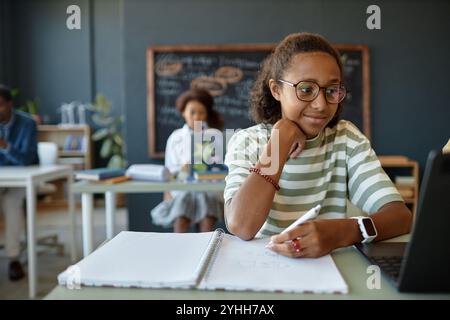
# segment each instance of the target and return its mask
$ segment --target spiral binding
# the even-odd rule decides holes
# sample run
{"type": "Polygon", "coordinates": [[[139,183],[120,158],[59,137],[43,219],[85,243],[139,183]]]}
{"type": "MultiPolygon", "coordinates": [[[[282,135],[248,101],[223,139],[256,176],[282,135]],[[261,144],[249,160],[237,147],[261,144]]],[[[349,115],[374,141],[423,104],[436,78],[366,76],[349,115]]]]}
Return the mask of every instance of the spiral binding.
{"type": "Polygon", "coordinates": [[[213,265],[217,255],[218,250],[223,239],[225,234],[224,230],[220,228],[219,228],[217,229],[216,229],[210,246],[208,246],[208,252],[205,258],[202,263],[202,264],[197,281],[197,286],[199,285],[203,278],[206,280],[208,276],[212,266],[213,265]],[[210,248],[214,248],[211,251],[210,248]]]}

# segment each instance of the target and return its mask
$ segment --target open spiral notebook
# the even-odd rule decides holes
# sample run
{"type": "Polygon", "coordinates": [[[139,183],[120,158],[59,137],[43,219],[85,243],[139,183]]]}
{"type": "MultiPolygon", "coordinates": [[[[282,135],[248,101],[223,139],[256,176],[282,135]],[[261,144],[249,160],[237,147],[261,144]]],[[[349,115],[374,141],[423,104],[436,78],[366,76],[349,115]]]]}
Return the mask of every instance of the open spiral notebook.
{"type": "Polygon", "coordinates": [[[86,286],[102,286],[160,288],[189,288],[208,289],[298,292],[331,293],[348,293],[348,288],[330,255],[315,259],[294,259],[282,256],[265,248],[269,238],[244,241],[219,229],[213,232],[201,233],[178,233],[122,232],[88,256],[58,276],[59,284],[77,283],[86,286]]]}

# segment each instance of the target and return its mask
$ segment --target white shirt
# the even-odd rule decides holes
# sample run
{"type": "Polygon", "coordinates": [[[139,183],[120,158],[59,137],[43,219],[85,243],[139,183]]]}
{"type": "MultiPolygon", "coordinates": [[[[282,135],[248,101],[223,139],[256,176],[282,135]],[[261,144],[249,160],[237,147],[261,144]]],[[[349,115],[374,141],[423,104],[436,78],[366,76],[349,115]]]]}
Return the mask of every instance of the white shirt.
{"type": "MultiPolygon", "coordinates": [[[[179,173],[183,165],[187,164],[191,164],[192,160],[191,153],[191,142],[193,130],[186,124],[181,128],[175,130],[169,137],[166,144],[165,155],[165,165],[174,176],[179,173]]],[[[207,124],[203,121],[203,137],[208,140],[209,137],[206,132],[220,135],[221,139],[213,141],[217,150],[220,150],[221,163],[223,163],[223,155],[221,154],[223,151],[223,134],[217,129],[208,128],[207,124]]],[[[172,198],[181,192],[179,191],[171,191],[172,198]]]]}
{"type": "Polygon", "coordinates": [[[186,123],[182,128],[175,130],[169,137],[166,144],[165,155],[165,165],[170,171],[174,175],[178,173],[183,165],[191,162],[191,134],[193,130],[189,128],[186,123]]]}
{"type": "MultiPolygon", "coordinates": [[[[182,128],[175,130],[168,138],[165,151],[165,166],[169,169],[172,174],[178,174],[184,164],[189,164],[192,162],[191,151],[191,142],[193,130],[189,128],[186,123],[182,128]]],[[[221,131],[217,129],[208,128],[207,124],[203,121],[203,129],[202,138],[208,141],[211,141],[211,136],[217,136],[214,140],[214,146],[217,154],[220,159],[220,163],[223,163],[223,136],[221,131]]]]}

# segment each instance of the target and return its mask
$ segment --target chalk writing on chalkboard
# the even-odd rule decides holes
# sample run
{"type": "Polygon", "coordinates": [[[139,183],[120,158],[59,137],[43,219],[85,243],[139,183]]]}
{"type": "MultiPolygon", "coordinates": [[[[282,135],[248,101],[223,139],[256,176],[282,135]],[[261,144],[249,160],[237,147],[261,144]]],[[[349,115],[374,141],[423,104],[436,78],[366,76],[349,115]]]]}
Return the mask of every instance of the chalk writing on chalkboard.
{"type": "MultiPolygon", "coordinates": [[[[148,125],[149,155],[153,158],[163,158],[167,138],[174,130],[182,127],[184,122],[175,106],[176,99],[182,92],[190,88],[202,88],[208,90],[214,98],[215,109],[222,114],[225,122],[225,128],[233,129],[244,128],[254,125],[248,114],[248,105],[249,94],[262,62],[274,48],[273,44],[264,45],[232,45],[210,46],[157,46],[147,49],[148,108],[148,125]]],[[[344,76],[346,80],[346,84],[351,90],[345,101],[343,117],[355,123],[366,135],[370,135],[368,68],[368,48],[364,46],[343,46],[337,45],[336,47],[341,53],[344,66],[344,76]]]]}
{"type": "Polygon", "coordinates": [[[335,47],[340,53],[343,66],[344,77],[345,85],[350,89],[343,104],[344,106],[341,118],[352,121],[369,139],[370,137],[370,114],[369,101],[370,97],[369,74],[369,52],[367,46],[359,45],[336,45],[335,47]]]}

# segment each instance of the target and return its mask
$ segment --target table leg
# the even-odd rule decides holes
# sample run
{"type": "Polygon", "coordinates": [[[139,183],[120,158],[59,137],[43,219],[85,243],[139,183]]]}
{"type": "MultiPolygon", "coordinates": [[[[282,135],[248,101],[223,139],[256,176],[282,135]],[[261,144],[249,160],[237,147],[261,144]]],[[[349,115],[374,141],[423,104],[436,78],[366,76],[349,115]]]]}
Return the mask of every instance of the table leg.
{"type": "Polygon", "coordinates": [[[35,228],[36,206],[36,192],[34,184],[31,178],[27,181],[26,194],[26,199],[27,221],[27,231],[28,253],[28,269],[29,291],[29,296],[32,300],[36,297],[37,283],[36,278],[37,274],[36,261],[36,241],[35,228]]]}
{"type": "Polygon", "coordinates": [[[93,194],[87,193],[82,193],[82,216],[83,250],[83,256],[85,257],[91,253],[93,249],[93,194]]]}
{"type": "Polygon", "coordinates": [[[114,231],[115,225],[115,219],[116,199],[116,195],[114,192],[108,191],[109,192],[105,192],[105,198],[106,220],[106,235],[108,240],[113,238],[115,233],[114,231]]]}
{"type": "Polygon", "coordinates": [[[71,191],[72,186],[73,182],[73,177],[72,173],[67,176],[68,201],[69,218],[70,230],[70,248],[71,260],[73,263],[76,262],[77,258],[76,247],[76,219],[75,208],[74,195],[71,191]]]}

